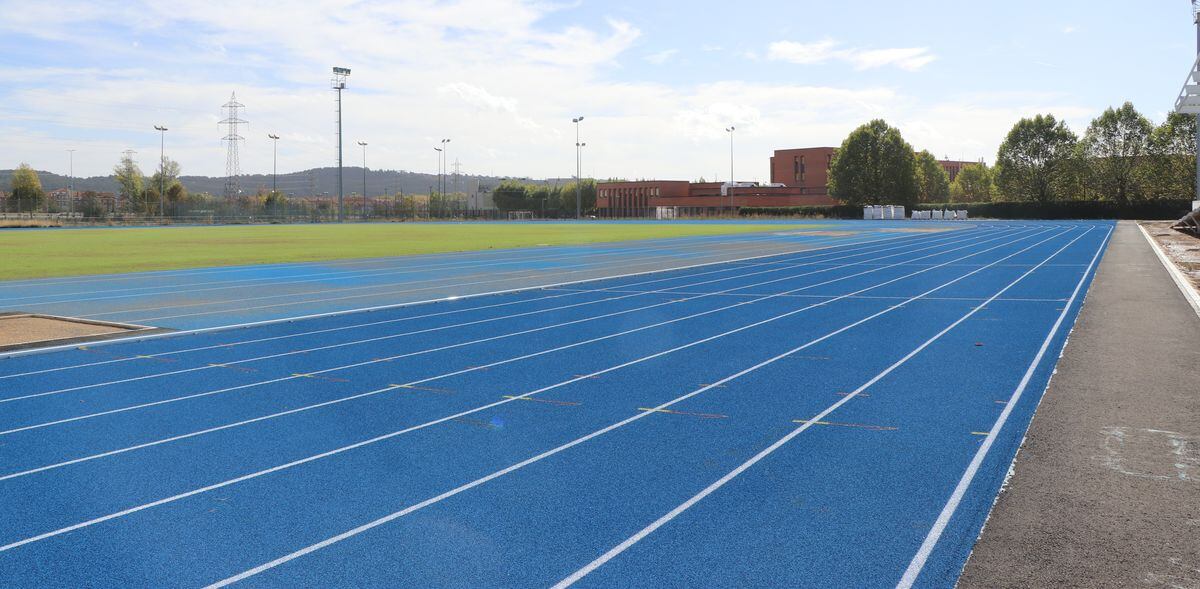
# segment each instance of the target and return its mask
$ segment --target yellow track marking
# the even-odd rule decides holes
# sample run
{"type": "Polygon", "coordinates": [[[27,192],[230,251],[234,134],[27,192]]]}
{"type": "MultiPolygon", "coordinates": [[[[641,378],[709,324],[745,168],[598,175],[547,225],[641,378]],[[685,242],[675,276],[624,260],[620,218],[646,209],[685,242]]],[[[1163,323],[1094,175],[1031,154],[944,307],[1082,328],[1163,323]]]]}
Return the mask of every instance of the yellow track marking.
{"type": "Polygon", "coordinates": [[[837,426],[846,427],[854,427],[878,431],[891,431],[898,430],[897,427],[866,424],[849,423],[825,421],[805,420],[793,420],[793,423],[807,423],[815,425],[837,426]]]}

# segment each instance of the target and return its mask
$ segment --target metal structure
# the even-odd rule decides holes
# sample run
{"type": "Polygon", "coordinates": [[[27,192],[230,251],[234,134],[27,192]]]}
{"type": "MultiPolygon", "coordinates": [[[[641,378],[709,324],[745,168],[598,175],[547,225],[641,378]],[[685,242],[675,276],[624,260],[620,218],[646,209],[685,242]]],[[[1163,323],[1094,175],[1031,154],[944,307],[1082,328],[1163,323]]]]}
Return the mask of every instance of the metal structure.
{"type": "Polygon", "coordinates": [[[447,145],[452,139],[446,138],[441,140],[440,158],[439,167],[439,194],[443,196],[446,194],[446,181],[447,169],[448,149],[447,145]]]}
{"type": "Polygon", "coordinates": [[[576,129],[576,162],[577,166],[576,175],[576,212],[575,219],[581,219],[581,191],[582,187],[581,166],[581,152],[586,143],[580,143],[580,122],[585,119],[582,115],[572,119],[576,129]]]}
{"type": "MultiPolygon", "coordinates": [[[[730,142],[730,173],[729,180],[732,189],[732,184],[734,181],[734,132],[736,127],[731,125],[724,130],[729,134],[730,142]]],[[[733,199],[732,190],[729,190],[729,202],[731,214],[733,210],[733,199]]]]}
{"type": "Polygon", "coordinates": [[[336,127],[337,143],[338,185],[338,222],[344,221],[343,161],[342,122],[342,92],[346,87],[346,79],[352,71],[348,68],[332,67],[333,75],[331,82],[332,88],[336,91],[337,117],[336,127]]]}
{"type": "Polygon", "coordinates": [[[1197,57],[1175,103],[1175,113],[1190,114],[1196,116],[1196,134],[1195,138],[1198,157],[1196,159],[1196,173],[1194,199],[1200,199],[1200,0],[1191,0],[1192,16],[1197,32],[1197,57]]]}
{"type": "MultiPolygon", "coordinates": [[[[441,190],[442,166],[442,155],[443,149],[439,147],[435,147],[434,150],[438,152],[437,159],[437,186],[439,193],[441,190]]],[[[431,198],[434,193],[433,187],[431,186],[429,191],[431,198]]]]}
{"type": "Polygon", "coordinates": [[[159,172],[160,176],[160,200],[159,217],[164,216],[165,188],[165,133],[168,129],[164,126],[158,125],[154,125],[154,129],[160,132],[160,168],[159,172]]]}
{"type": "Polygon", "coordinates": [[[272,185],[272,193],[277,193],[277,143],[280,137],[277,135],[272,133],[267,135],[273,142],[273,162],[272,185]]]}
{"type": "Polygon", "coordinates": [[[226,126],[226,133],[222,140],[226,142],[226,180],[223,194],[227,198],[237,198],[241,193],[239,176],[240,170],[239,142],[244,141],[244,137],[239,134],[239,125],[249,123],[239,117],[239,110],[246,106],[237,101],[235,93],[231,93],[231,99],[221,107],[225,112],[225,118],[218,123],[226,126]]]}
{"type": "Polygon", "coordinates": [[[362,147],[363,166],[363,190],[362,219],[367,221],[367,199],[368,195],[367,186],[367,175],[366,152],[367,142],[363,141],[357,141],[357,144],[362,147]]]}

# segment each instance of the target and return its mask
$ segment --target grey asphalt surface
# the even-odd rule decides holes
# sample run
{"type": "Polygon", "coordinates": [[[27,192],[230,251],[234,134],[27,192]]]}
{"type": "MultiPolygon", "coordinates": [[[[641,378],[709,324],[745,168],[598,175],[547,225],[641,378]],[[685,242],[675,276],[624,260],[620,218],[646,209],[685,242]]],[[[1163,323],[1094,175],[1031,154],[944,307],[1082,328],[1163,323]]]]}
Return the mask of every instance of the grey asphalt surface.
{"type": "Polygon", "coordinates": [[[1200,321],[1133,222],[1119,223],[1057,369],[1016,460],[1013,475],[998,501],[957,586],[964,588],[1029,587],[1159,587],[1200,589],[1200,321]]]}

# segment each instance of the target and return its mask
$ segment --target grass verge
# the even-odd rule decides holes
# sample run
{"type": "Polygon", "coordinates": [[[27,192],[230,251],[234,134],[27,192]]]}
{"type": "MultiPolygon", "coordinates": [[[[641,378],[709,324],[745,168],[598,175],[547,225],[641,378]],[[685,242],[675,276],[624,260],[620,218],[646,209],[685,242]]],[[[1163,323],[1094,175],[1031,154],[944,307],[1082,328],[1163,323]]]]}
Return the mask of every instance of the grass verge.
{"type": "Polygon", "coordinates": [[[0,280],[221,266],[395,256],[551,245],[571,245],[644,239],[824,228],[821,224],[624,224],[596,223],[464,224],[355,224],[73,229],[0,232],[0,280]]]}

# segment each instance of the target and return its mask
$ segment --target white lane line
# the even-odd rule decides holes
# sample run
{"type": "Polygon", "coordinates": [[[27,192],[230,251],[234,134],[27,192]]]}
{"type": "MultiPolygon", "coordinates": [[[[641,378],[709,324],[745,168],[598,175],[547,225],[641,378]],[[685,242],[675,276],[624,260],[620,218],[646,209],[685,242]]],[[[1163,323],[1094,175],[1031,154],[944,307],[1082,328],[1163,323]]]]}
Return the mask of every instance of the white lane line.
{"type": "MultiPolygon", "coordinates": [[[[743,331],[815,308],[828,305],[835,301],[824,301],[718,334],[588,374],[520,395],[498,401],[431,421],[283,464],[272,467],[140,505],[0,546],[2,552],[155,507],[325,458],[412,432],[511,402],[515,402],[539,393],[637,364],[729,335],[743,331]]],[[[927,268],[850,293],[848,296],[883,286],[931,270],[927,268]]],[[[1031,236],[1025,236],[995,247],[967,255],[949,262],[953,262],[1025,240],[1031,236]]],[[[981,268],[944,284],[952,284],[982,270],[981,268]]],[[[650,415],[656,412],[640,412],[633,419],[650,415]]],[[[1028,249],[1055,238],[1056,235],[1032,245],[1028,249]]],[[[674,403],[667,403],[656,408],[665,408],[674,403]]],[[[714,383],[707,388],[712,388],[722,383],[714,383]]],[[[837,334],[831,334],[823,337],[827,338],[837,334]]],[[[865,321],[861,319],[856,325],[865,321]]]]}
{"type": "MultiPolygon", "coordinates": [[[[453,300],[462,300],[578,284],[621,279],[637,276],[686,270],[702,267],[810,252],[840,246],[836,245],[764,254],[724,260],[689,264],[674,267],[635,271],[615,275],[578,279],[545,284],[523,286],[476,293],[468,293],[422,300],[394,303],[255,321],[153,334],[110,339],[91,343],[90,347],[95,347],[214,332],[314,319],[403,308],[453,300]]],[[[0,359],[72,349],[78,345],[70,344],[0,353],[0,359]]],[[[910,236],[897,236],[893,238],[866,240],[860,243],[886,241],[910,236]]],[[[992,231],[999,231],[1003,229],[997,228],[992,231]]]]}
{"type": "MultiPolygon", "coordinates": [[[[5,299],[0,299],[0,303],[18,304],[23,307],[39,306],[132,298],[148,298],[183,293],[187,294],[235,289],[251,288],[260,285],[228,284],[244,281],[215,281],[209,284],[223,285],[198,289],[206,283],[125,289],[110,289],[93,293],[109,295],[34,302],[13,303],[20,300],[67,296],[78,297],[89,293],[66,293],[55,295],[37,295],[5,299]],[[149,292],[127,292],[131,290],[145,290],[154,288],[171,288],[176,290],[149,292]]],[[[311,274],[315,278],[304,278],[305,274],[270,278],[246,279],[257,281],[267,281],[270,286],[327,282],[334,279],[339,280],[428,272],[430,268],[398,268],[311,274]],[[350,274],[332,277],[331,274],[350,274]]],[[[531,263],[570,257],[570,253],[555,253],[554,255],[533,257],[508,261],[495,260],[468,264],[462,263],[441,268],[442,271],[467,270],[472,268],[531,263]]],[[[594,259],[626,253],[663,251],[658,248],[633,248],[628,251],[618,252],[599,252],[573,256],[590,262],[561,266],[565,268],[602,265],[611,261],[594,259]]],[[[361,289],[424,283],[457,279],[461,276],[444,277],[357,287],[361,289]]],[[[753,245],[737,246],[723,250],[722,254],[736,253],[742,250],[762,250],[762,243],[786,245],[782,240],[764,240],[753,245]]],[[[263,299],[353,289],[336,289],[332,290],[317,290],[258,298],[263,299]]],[[[642,256],[638,259],[679,258],[680,254],[676,251],[653,256],[642,256]]],[[[519,274],[530,270],[526,268],[496,274],[519,274]]],[[[144,309],[149,310],[173,307],[150,307],[144,309]]],[[[219,300],[201,304],[211,304],[223,302],[219,300]]],[[[703,250],[702,246],[695,246],[699,250],[703,250]]],[[[141,310],[137,308],[130,312],[141,310]]]]}
{"type": "MultiPolygon", "coordinates": [[[[453,349],[602,318],[641,310],[647,307],[574,320],[553,325],[514,332],[381,358],[309,372],[303,375],[296,374],[227,388],[186,395],[114,409],[13,428],[0,431],[0,436],[33,430],[151,407],[287,381],[419,355],[453,349]]],[[[817,287],[879,271],[886,268],[873,268],[865,271],[775,294],[669,320],[558,347],[506,360],[455,372],[445,376],[460,374],[559,351],[703,316],[746,305],[753,304],[785,294],[817,287]]],[[[922,257],[931,257],[1001,239],[995,237],[990,239],[975,241],[967,245],[938,252],[922,257]]],[[[66,392],[62,390],[27,395],[5,399],[0,402],[14,401],[66,392]]],[[[121,382],[141,380],[148,377],[128,378],[121,382]]],[[[650,306],[660,306],[684,300],[675,300],[650,306]]],[[[796,277],[785,277],[774,281],[784,280],[796,277]]],[[[197,369],[188,369],[175,372],[186,372],[197,369]]],[[[827,271],[821,270],[799,276],[827,271]]],[[[694,297],[686,300],[694,300],[704,297],[694,297]]],[[[225,365],[237,363],[226,361],[225,365]]],[[[285,353],[276,356],[291,354],[285,353]]]]}
{"type": "MultiPolygon", "coordinates": [[[[651,292],[622,295],[489,318],[332,344],[222,362],[218,365],[212,364],[143,375],[4,398],[0,398],[0,404],[11,402],[158,378],[221,368],[232,365],[344,347],[498,321],[641,296],[645,294],[668,294],[674,289],[744,278],[750,276],[779,272],[809,265],[806,263],[799,263],[792,267],[777,266],[770,269],[692,283],[651,292]]],[[[731,288],[709,294],[683,299],[661,302],[616,312],[509,333],[505,337],[530,333],[644,310],[717,295],[722,293],[779,282],[854,266],[853,262],[839,267],[818,270],[731,288]]],[[[883,259],[917,251],[936,248],[949,240],[933,240],[935,244],[923,248],[909,249],[905,252],[876,258],[883,259]]],[[[843,255],[842,259],[865,255],[875,255],[879,252],[897,248],[885,248],[880,250],[843,255]]],[[[468,343],[477,343],[491,340],[476,340],[468,343]]]]}
{"type": "MultiPolygon", "coordinates": [[[[384,388],[348,396],[236,422],[100,453],[0,476],[1,481],[128,452],[246,425],[301,412],[385,393],[392,391],[394,387],[384,388]]],[[[725,308],[704,312],[633,329],[626,331],[506,359],[479,366],[472,367],[404,383],[401,387],[409,387],[506,364],[640,331],[667,324],[717,312],[725,308]]],[[[56,425],[67,422],[116,413],[172,402],[186,398],[205,396],[252,387],[255,383],[236,387],[171,399],[73,418],[1,432],[1,435],[56,425]]],[[[918,274],[914,273],[855,292],[861,292],[882,286],[918,274]]],[[[538,393],[581,380],[576,378],[536,391],[538,393]]],[[[457,417],[495,406],[491,404],[462,414],[454,415],[457,417]]],[[[802,311],[834,302],[831,300],[805,307],[802,311]]],[[[810,288],[842,280],[836,279],[822,283],[801,288],[810,288]]],[[[292,376],[280,378],[268,382],[279,382],[299,377],[292,376]]],[[[993,240],[978,240],[970,245],[978,246],[993,240]]],[[[970,255],[977,255],[1003,246],[996,246],[970,255]]],[[[1009,245],[1030,237],[1028,235],[1003,245],[1009,245]]],[[[854,298],[850,295],[843,295],[839,298],[854,298]]],[[[870,270],[857,275],[871,273],[877,270],[870,270]]],[[[932,255],[943,255],[945,251],[932,255]]],[[[1013,232],[1010,236],[1021,232],[1013,232]]]]}
{"type": "MultiPolygon", "coordinates": [[[[81,315],[81,317],[92,318],[113,315],[135,315],[134,321],[158,322],[163,320],[223,314],[232,311],[246,311],[356,299],[441,290],[448,288],[457,288],[487,284],[502,284],[534,278],[542,278],[547,272],[535,269],[515,271],[506,273],[496,273],[491,275],[514,274],[505,278],[443,284],[412,289],[390,291],[383,293],[373,292],[351,295],[289,301],[271,304],[250,306],[240,306],[235,309],[212,309],[203,311],[146,317],[136,314],[142,311],[161,309],[176,309],[184,307],[206,307],[239,303],[248,300],[261,300],[271,298],[284,298],[313,295],[319,293],[338,293],[355,290],[375,290],[394,287],[396,285],[381,285],[332,289],[299,293],[242,299],[178,305],[81,315]]],[[[598,263],[567,265],[554,270],[556,276],[598,271],[606,269],[598,263]],[[574,270],[561,271],[563,268],[581,268],[574,270]]],[[[626,267],[657,266],[660,262],[647,261],[661,257],[675,260],[675,256],[643,256],[634,263],[627,264],[626,267]]],[[[790,255],[806,250],[793,250],[779,253],[774,255],[790,255]]]]}
{"type": "MultiPolygon", "coordinates": [[[[987,301],[970,309],[967,313],[912,350],[862,385],[732,470],[662,516],[595,559],[555,584],[552,589],[565,589],[622,553],[705,498],[808,429],[816,422],[820,421],[891,373],[980,310],[989,302],[997,298],[1041,267],[1041,263],[1029,269],[1016,279],[1009,283],[987,301]]],[[[1061,247],[1043,261],[1048,262],[1090,232],[1090,227],[1077,237],[1061,247]]],[[[793,350],[784,355],[791,354],[798,350],[793,350]]]]}
{"type": "MultiPolygon", "coordinates": [[[[644,411],[547,451],[408,507],[240,573],[209,585],[209,589],[227,586],[367,531],[508,474],[641,419],[658,414],[661,410],[720,386],[802,350],[833,337],[882,315],[904,306],[907,302],[895,305],[845,326],[724,378],[654,407],[654,411],[644,411]]],[[[972,271],[914,297],[910,301],[955,283],[987,268],[986,266],[972,271]]],[[[1014,256],[1065,234],[1061,232],[1001,259],[1014,256]]]]}
{"type": "Polygon", "coordinates": [[[1114,228],[1110,227],[1108,232],[1077,284],[1068,302],[1062,310],[1005,406],[967,467],[937,519],[909,564],[897,585],[898,589],[909,589],[916,581],[934,548],[955,512],[978,470],[1002,428],[1025,390],[1070,311],[1111,237],[1114,228]]]}
{"type": "MultiPolygon", "coordinates": [[[[292,333],[284,335],[222,343],[157,353],[146,355],[153,358],[286,339],[408,321],[514,305],[599,292],[622,293],[613,287],[598,289],[574,290],[567,294],[545,296],[493,304],[475,306],[384,320],[292,333]]],[[[751,262],[744,265],[692,273],[682,276],[672,276],[630,283],[622,287],[637,286],[714,274],[726,273],[754,267],[781,265],[780,262],[751,262]]],[[[0,380],[81,368],[133,361],[137,357],[122,357],[109,360],[54,367],[11,374],[0,375],[0,380]]],[[[826,248],[817,248],[814,256],[797,256],[787,263],[796,265],[798,260],[806,260],[853,250],[835,251],[834,248],[850,245],[875,245],[870,241],[840,244],[826,248]]],[[[893,248],[869,248],[859,251],[869,254],[888,250],[893,248]]],[[[548,291],[567,290],[554,288],[544,288],[548,291]]],[[[806,261],[803,265],[816,265],[806,261]]]]}

